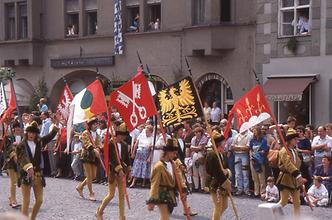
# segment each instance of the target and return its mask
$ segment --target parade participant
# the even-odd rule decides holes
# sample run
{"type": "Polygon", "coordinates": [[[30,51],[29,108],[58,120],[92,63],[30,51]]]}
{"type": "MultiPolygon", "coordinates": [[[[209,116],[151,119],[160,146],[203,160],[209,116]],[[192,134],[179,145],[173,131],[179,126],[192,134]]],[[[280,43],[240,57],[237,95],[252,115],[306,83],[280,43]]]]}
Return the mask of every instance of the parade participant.
{"type": "Polygon", "coordinates": [[[211,195],[214,206],[213,217],[212,215],[212,220],[220,220],[222,215],[228,207],[228,195],[231,191],[231,182],[229,179],[231,175],[231,171],[227,169],[227,157],[224,153],[224,147],[225,137],[217,132],[214,131],[212,135],[218,150],[223,167],[226,170],[222,170],[220,166],[217,154],[213,151],[209,152],[206,159],[206,171],[209,176],[208,181],[208,185],[211,195]]]}
{"type": "Polygon", "coordinates": [[[294,129],[290,128],[287,132],[286,137],[287,146],[282,148],[279,152],[279,160],[278,165],[280,172],[276,183],[279,187],[281,200],[280,199],[279,203],[282,207],[288,204],[288,199],[291,195],[293,202],[294,212],[295,216],[300,214],[300,191],[299,186],[302,186],[306,180],[302,176],[300,172],[301,161],[295,148],[296,148],[297,141],[298,135],[294,129]],[[286,147],[288,147],[291,153],[291,157],[288,155],[286,147]]]}
{"type": "Polygon", "coordinates": [[[34,120],[26,129],[25,137],[17,147],[16,151],[18,164],[21,171],[19,177],[18,182],[18,186],[21,186],[22,192],[23,202],[21,210],[24,215],[28,216],[29,212],[30,194],[32,186],[34,190],[35,199],[35,203],[32,209],[30,219],[33,220],[35,219],[43,201],[43,187],[45,187],[45,180],[42,173],[44,166],[44,160],[42,156],[42,149],[45,145],[49,143],[56,134],[59,129],[55,126],[52,131],[52,132],[45,136],[41,137],[39,135],[40,131],[37,124],[34,120]]]}
{"type": "Polygon", "coordinates": [[[6,137],[4,145],[4,150],[5,162],[4,169],[6,169],[10,180],[10,188],[9,205],[13,208],[17,208],[20,206],[17,202],[16,197],[17,173],[17,161],[16,146],[20,143],[22,139],[20,125],[18,121],[14,121],[12,128],[13,130],[13,135],[9,136],[6,137]]]}
{"type": "Polygon", "coordinates": [[[109,184],[108,186],[109,190],[107,196],[103,199],[102,203],[98,208],[96,214],[98,220],[103,220],[103,212],[106,207],[113,198],[115,194],[116,187],[118,188],[119,198],[119,220],[125,220],[125,202],[124,204],[125,196],[125,191],[124,187],[126,187],[123,181],[127,174],[130,175],[130,159],[128,146],[124,141],[129,134],[126,127],[125,123],[120,124],[122,125],[116,127],[115,134],[109,142],[109,175],[108,180],[109,184]],[[117,152],[115,148],[114,143],[116,144],[117,152]],[[118,159],[117,154],[119,157],[118,159]]]}
{"type": "Polygon", "coordinates": [[[101,140],[100,136],[96,132],[98,124],[97,118],[92,118],[87,122],[88,130],[86,130],[82,133],[81,138],[83,144],[83,148],[81,154],[81,158],[83,165],[84,170],[86,177],[83,182],[80,183],[76,188],[81,198],[84,198],[83,193],[84,186],[87,185],[89,192],[89,200],[96,201],[95,195],[92,188],[92,182],[96,176],[96,168],[97,170],[96,164],[100,161],[100,156],[99,152],[102,147],[101,140]]]}
{"type": "MultiPolygon", "coordinates": [[[[176,158],[178,148],[176,139],[168,139],[166,145],[163,149],[163,154],[160,161],[155,165],[152,172],[151,179],[150,198],[147,200],[148,210],[152,212],[156,204],[160,211],[160,220],[168,220],[170,215],[170,211],[177,205],[176,200],[177,183],[175,175],[179,175],[179,171],[174,164],[172,160],[176,158]]],[[[180,181],[180,185],[184,188],[183,181],[180,181]]],[[[184,194],[179,196],[185,196],[184,194]]]]}

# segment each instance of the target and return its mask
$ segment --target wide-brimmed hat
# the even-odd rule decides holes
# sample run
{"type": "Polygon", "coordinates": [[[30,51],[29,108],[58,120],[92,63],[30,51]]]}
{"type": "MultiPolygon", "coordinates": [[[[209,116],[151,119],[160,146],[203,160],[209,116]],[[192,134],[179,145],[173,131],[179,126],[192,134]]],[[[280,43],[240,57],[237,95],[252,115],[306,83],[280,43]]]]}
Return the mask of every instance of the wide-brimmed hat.
{"type": "Polygon", "coordinates": [[[74,137],[80,137],[80,133],[75,132],[74,135],[74,137]]]}
{"type": "Polygon", "coordinates": [[[115,130],[117,136],[118,135],[129,135],[129,133],[127,129],[127,127],[125,123],[122,123],[118,126],[117,126],[115,130]]]}
{"type": "Polygon", "coordinates": [[[172,138],[171,139],[167,139],[167,141],[166,146],[163,147],[163,151],[166,152],[171,152],[178,151],[178,147],[177,140],[172,138]]]}
{"type": "Polygon", "coordinates": [[[290,128],[291,129],[288,129],[286,136],[286,141],[290,141],[295,138],[298,138],[299,137],[298,134],[294,129],[290,128]]]}
{"type": "Polygon", "coordinates": [[[26,132],[31,132],[39,134],[40,132],[38,125],[36,121],[33,121],[31,124],[26,127],[26,132]]]}
{"type": "Polygon", "coordinates": [[[92,118],[87,121],[87,123],[89,127],[89,128],[93,125],[91,124],[98,123],[98,119],[95,117],[92,118]]]}
{"type": "Polygon", "coordinates": [[[212,138],[213,138],[215,143],[217,144],[223,141],[224,139],[225,141],[225,137],[223,135],[216,131],[213,131],[212,134],[212,138]]]}

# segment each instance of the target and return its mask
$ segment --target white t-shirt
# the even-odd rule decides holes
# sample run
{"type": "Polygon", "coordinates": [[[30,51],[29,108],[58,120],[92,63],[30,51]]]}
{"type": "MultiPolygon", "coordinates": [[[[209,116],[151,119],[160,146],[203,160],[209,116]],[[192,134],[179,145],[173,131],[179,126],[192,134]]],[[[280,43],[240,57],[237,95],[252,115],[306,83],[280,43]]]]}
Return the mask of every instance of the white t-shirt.
{"type": "Polygon", "coordinates": [[[17,144],[21,142],[22,138],[21,136],[15,136],[15,141],[17,144]]]}
{"type": "Polygon", "coordinates": [[[210,115],[211,121],[212,122],[218,122],[219,124],[221,117],[221,109],[218,107],[214,108],[212,108],[211,111],[210,115]]]}
{"type": "Polygon", "coordinates": [[[204,114],[207,120],[210,120],[211,108],[212,107],[206,107],[208,108],[205,107],[203,108],[204,114]]]}
{"type": "Polygon", "coordinates": [[[74,142],[73,151],[78,151],[82,150],[82,143],[83,142],[79,141],[75,143],[74,142]]]}
{"type": "Polygon", "coordinates": [[[267,184],[266,191],[267,198],[278,198],[279,196],[279,191],[278,189],[274,184],[273,187],[271,187],[268,185],[267,184]]]}
{"type": "Polygon", "coordinates": [[[308,195],[311,195],[315,197],[316,198],[328,199],[328,192],[326,188],[322,183],[321,186],[318,188],[314,185],[311,186],[308,191],[308,195]]]}

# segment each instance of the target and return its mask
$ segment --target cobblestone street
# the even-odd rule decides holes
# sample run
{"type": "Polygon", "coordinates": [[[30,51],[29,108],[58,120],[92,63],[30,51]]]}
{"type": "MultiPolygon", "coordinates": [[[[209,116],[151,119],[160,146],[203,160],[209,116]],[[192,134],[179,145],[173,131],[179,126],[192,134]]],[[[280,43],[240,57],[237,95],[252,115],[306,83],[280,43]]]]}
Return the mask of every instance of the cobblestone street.
{"type": "MultiPolygon", "coordinates": [[[[47,185],[44,192],[44,202],[38,215],[38,219],[43,220],[58,220],[62,219],[71,220],[88,220],[95,219],[94,214],[96,209],[107,192],[107,187],[102,185],[96,184],[93,186],[96,194],[97,202],[91,202],[87,200],[80,199],[75,189],[77,182],[69,180],[48,178],[46,181],[47,185]]],[[[131,210],[126,209],[126,218],[129,220],[158,219],[158,215],[157,211],[149,212],[146,207],[145,202],[148,196],[148,189],[128,189],[131,205],[131,210]]],[[[198,216],[193,218],[193,220],[207,220],[211,218],[212,208],[212,204],[209,195],[201,194],[194,194],[189,197],[189,201],[193,210],[199,212],[198,216]]],[[[240,219],[255,219],[257,210],[257,206],[262,201],[255,199],[248,199],[244,198],[234,198],[239,212],[240,219]]],[[[0,212],[13,211],[7,204],[8,190],[8,177],[0,177],[0,212]]],[[[313,213],[307,206],[301,206],[301,213],[306,216],[316,216],[316,219],[330,219],[332,214],[332,208],[315,208],[313,213]]],[[[105,219],[118,219],[118,200],[116,196],[105,210],[105,219]]],[[[179,205],[174,211],[171,219],[185,219],[182,210],[182,205],[179,205]]],[[[230,205],[222,219],[235,219],[230,205]]],[[[284,210],[287,214],[291,213],[291,205],[288,205],[284,210]]],[[[21,201],[21,193],[18,189],[18,201],[21,201]]],[[[85,194],[87,197],[87,188],[85,194]]]]}

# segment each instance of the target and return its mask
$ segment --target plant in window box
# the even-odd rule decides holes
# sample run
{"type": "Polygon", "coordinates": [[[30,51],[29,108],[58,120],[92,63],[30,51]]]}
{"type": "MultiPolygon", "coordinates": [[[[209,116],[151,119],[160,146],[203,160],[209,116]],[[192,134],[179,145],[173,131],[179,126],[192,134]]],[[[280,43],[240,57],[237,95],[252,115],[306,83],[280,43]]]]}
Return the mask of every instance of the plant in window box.
{"type": "Polygon", "coordinates": [[[298,42],[296,38],[297,37],[293,37],[289,39],[286,46],[289,51],[291,51],[295,56],[298,46],[298,42]]]}
{"type": "Polygon", "coordinates": [[[4,67],[0,67],[0,80],[10,80],[15,77],[15,72],[12,68],[4,67]]]}

